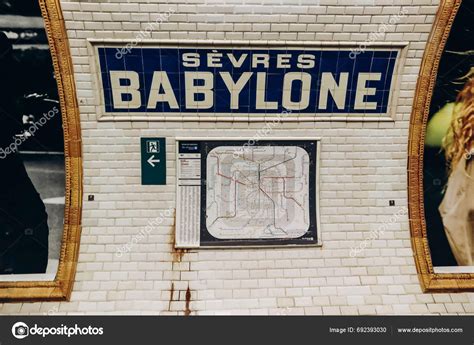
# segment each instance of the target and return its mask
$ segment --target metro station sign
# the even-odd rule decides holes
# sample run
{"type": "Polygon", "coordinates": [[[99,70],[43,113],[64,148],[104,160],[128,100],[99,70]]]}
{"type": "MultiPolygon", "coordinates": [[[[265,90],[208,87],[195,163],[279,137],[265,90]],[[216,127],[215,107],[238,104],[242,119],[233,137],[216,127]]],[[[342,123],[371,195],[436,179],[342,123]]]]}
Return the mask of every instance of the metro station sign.
{"type": "Polygon", "coordinates": [[[97,46],[102,94],[102,110],[105,115],[136,115],[151,116],[155,115],[210,116],[249,116],[275,115],[287,111],[294,115],[316,116],[320,114],[333,115],[361,115],[368,114],[374,116],[387,114],[394,84],[395,67],[399,52],[397,48],[390,49],[370,48],[356,55],[350,48],[273,47],[244,46],[226,47],[177,46],[145,46],[122,50],[116,46],[97,46]]]}

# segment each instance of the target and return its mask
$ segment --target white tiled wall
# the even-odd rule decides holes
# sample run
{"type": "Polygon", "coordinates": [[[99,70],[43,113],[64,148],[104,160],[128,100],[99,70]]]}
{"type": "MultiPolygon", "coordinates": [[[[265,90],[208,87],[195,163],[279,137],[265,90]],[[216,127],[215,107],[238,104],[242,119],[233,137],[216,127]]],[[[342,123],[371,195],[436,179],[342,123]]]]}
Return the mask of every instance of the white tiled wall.
{"type": "Polygon", "coordinates": [[[84,151],[84,195],[83,230],[76,283],[70,302],[50,303],[2,304],[1,313],[38,313],[199,314],[461,314],[474,312],[474,294],[422,294],[418,281],[410,241],[409,227],[406,213],[390,224],[390,218],[407,206],[406,166],[408,127],[415,86],[423,51],[437,10],[438,0],[196,0],[192,1],[114,0],[67,1],[61,0],[72,52],[82,122],[84,151]],[[271,134],[276,137],[301,136],[322,138],[321,181],[321,206],[322,248],[196,250],[177,252],[173,250],[174,220],[170,216],[143,239],[139,233],[163,211],[175,208],[175,137],[190,136],[254,136],[264,123],[172,122],[98,122],[95,110],[96,98],[86,38],[133,40],[147,24],[170,9],[175,12],[151,34],[153,39],[286,40],[340,42],[363,42],[394,14],[405,8],[408,14],[375,43],[409,42],[400,77],[395,122],[290,122],[277,125],[271,134]],[[168,184],[164,186],[140,186],[140,136],[165,136],[167,140],[168,164],[168,184]],[[350,249],[357,246],[384,223],[389,223],[386,231],[379,239],[365,243],[367,249],[352,257],[350,249]],[[131,252],[117,255],[117,249],[130,242],[131,252]],[[95,194],[95,202],[87,201],[87,194],[95,194]],[[388,207],[390,198],[396,201],[396,206],[388,207]]]}

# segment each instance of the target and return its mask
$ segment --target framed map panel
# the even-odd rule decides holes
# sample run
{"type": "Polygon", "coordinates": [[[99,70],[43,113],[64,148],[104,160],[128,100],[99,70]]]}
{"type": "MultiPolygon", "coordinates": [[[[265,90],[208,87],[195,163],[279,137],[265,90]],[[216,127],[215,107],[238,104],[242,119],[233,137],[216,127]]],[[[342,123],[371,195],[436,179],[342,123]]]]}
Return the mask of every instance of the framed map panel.
{"type": "Polygon", "coordinates": [[[295,140],[291,139],[273,140],[191,140],[178,140],[177,147],[178,176],[177,181],[177,247],[272,245],[314,245],[319,243],[317,210],[318,202],[317,174],[318,168],[317,161],[319,144],[318,140],[295,140]]]}

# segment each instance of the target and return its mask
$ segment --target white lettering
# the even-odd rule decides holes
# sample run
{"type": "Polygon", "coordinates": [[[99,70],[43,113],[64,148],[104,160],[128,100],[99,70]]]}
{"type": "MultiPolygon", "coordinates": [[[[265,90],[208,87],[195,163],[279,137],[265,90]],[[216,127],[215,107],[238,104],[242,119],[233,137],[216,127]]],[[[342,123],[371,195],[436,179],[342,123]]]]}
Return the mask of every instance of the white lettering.
{"type": "Polygon", "coordinates": [[[185,72],[185,87],[186,109],[208,109],[214,106],[213,91],[214,82],[213,77],[213,72],[185,72]],[[199,101],[195,100],[195,95],[200,94],[204,95],[204,99],[199,101]],[[203,80],[204,84],[199,86],[195,85],[195,80],[203,80]]]}
{"type": "Polygon", "coordinates": [[[229,72],[219,72],[224,82],[230,93],[230,109],[239,109],[239,97],[240,93],[251,77],[254,72],[244,72],[235,84],[229,72]]]}
{"type": "Polygon", "coordinates": [[[256,101],[256,109],[277,109],[278,107],[278,103],[276,102],[268,102],[265,100],[266,86],[266,72],[257,72],[257,80],[256,101]]]}
{"type": "Polygon", "coordinates": [[[249,54],[242,54],[238,60],[236,60],[233,53],[227,53],[227,55],[233,66],[233,67],[238,68],[239,68],[242,66],[248,55],[249,54]]]}
{"type": "Polygon", "coordinates": [[[114,108],[119,109],[138,109],[141,105],[141,95],[139,89],[140,84],[139,81],[139,73],[132,71],[110,71],[110,79],[112,91],[112,96],[114,108]],[[120,80],[128,80],[130,85],[121,85],[120,80]],[[127,101],[123,101],[123,95],[130,95],[130,99],[127,101]]]}
{"type": "Polygon", "coordinates": [[[290,54],[278,54],[277,57],[277,68],[291,68],[290,61],[292,55],[290,54]]]}
{"type": "Polygon", "coordinates": [[[252,68],[257,68],[259,64],[262,64],[265,68],[269,68],[269,55],[267,54],[256,54],[252,55],[252,68]]]}
{"type": "Polygon", "coordinates": [[[303,110],[307,108],[309,104],[310,93],[311,85],[311,76],[309,73],[301,72],[289,72],[291,73],[286,73],[284,77],[283,88],[282,104],[284,108],[291,110],[303,110]],[[293,81],[300,80],[302,84],[301,87],[301,93],[299,102],[293,102],[291,99],[293,81]]]}
{"type": "Polygon", "coordinates": [[[214,53],[209,53],[207,56],[207,63],[208,67],[222,67],[222,61],[221,63],[222,53],[212,52],[214,53]]]}
{"type": "Polygon", "coordinates": [[[200,65],[200,61],[199,56],[201,56],[197,53],[185,53],[182,55],[183,65],[185,67],[199,67],[200,65]]]}
{"type": "Polygon", "coordinates": [[[315,56],[311,54],[302,54],[298,56],[297,63],[297,67],[303,69],[307,69],[314,68],[315,66],[315,56]]]}
{"type": "Polygon", "coordinates": [[[167,102],[171,109],[180,109],[178,104],[172,87],[168,77],[167,73],[163,71],[156,71],[153,76],[151,88],[147,108],[150,109],[155,109],[158,102],[167,102]],[[164,93],[159,93],[162,86],[164,93]]]}
{"type": "Polygon", "coordinates": [[[330,93],[338,109],[344,109],[346,97],[349,75],[350,74],[346,72],[340,73],[339,84],[335,80],[333,75],[329,72],[322,72],[319,101],[318,109],[327,109],[327,105],[328,95],[330,93]]]}
{"type": "Polygon", "coordinates": [[[357,88],[355,96],[355,100],[354,109],[357,110],[365,109],[366,110],[375,110],[377,107],[377,102],[367,102],[364,100],[364,96],[375,95],[377,89],[367,87],[367,81],[380,81],[381,77],[381,73],[360,73],[358,77],[357,88]]]}

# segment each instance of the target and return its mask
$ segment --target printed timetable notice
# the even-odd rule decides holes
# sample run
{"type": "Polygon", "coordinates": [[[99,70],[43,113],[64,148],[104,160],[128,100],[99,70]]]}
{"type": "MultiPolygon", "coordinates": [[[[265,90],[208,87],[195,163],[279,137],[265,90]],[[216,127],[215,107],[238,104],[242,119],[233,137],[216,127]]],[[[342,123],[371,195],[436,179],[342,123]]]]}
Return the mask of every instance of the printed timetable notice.
{"type": "Polygon", "coordinates": [[[201,187],[201,154],[195,152],[199,149],[196,145],[189,143],[181,142],[178,145],[177,162],[178,165],[177,170],[177,199],[176,240],[176,247],[199,247],[200,241],[200,209],[201,187]]]}

